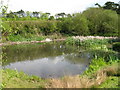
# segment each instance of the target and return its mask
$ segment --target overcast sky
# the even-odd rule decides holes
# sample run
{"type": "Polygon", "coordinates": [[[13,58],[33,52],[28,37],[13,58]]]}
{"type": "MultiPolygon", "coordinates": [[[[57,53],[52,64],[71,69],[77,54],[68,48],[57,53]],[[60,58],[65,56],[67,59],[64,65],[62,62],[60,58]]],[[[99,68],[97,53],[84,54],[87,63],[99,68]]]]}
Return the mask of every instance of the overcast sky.
{"type": "MultiPolygon", "coordinates": [[[[25,11],[37,11],[48,12],[52,14],[61,13],[59,12],[72,13],[81,12],[89,7],[93,7],[95,3],[100,3],[98,4],[102,5],[106,2],[109,1],[113,1],[117,3],[120,1],[120,0],[9,0],[9,2],[8,2],[9,10],[16,11],[23,9],[25,11]]],[[[6,1],[4,0],[3,0],[4,2],[6,1]]],[[[5,0],[7,1],[8,1],[8,0],[5,0]]]]}

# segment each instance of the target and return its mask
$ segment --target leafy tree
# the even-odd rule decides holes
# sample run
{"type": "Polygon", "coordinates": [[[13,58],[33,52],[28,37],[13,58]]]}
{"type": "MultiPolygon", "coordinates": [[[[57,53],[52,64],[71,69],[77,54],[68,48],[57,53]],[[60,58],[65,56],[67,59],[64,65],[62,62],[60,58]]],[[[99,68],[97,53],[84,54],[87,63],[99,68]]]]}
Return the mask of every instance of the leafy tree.
{"type": "Polygon", "coordinates": [[[108,9],[115,10],[117,9],[118,4],[117,4],[113,2],[106,2],[103,7],[104,9],[108,9]]]}
{"type": "Polygon", "coordinates": [[[6,16],[8,18],[17,18],[17,13],[15,12],[10,11],[10,13],[7,13],[6,16]]]}
{"type": "Polygon", "coordinates": [[[25,13],[23,10],[21,10],[17,12],[18,16],[20,17],[24,17],[25,13]]]}
{"type": "Polygon", "coordinates": [[[101,7],[101,5],[97,3],[94,5],[97,5],[100,9],[101,7]]]}
{"type": "Polygon", "coordinates": [[[49,18],[50,14],[50,12],[49,14],[48,12],[44,14],[48,15],[49,18]]]}
{"type": "Polygon", "coordinates": [[[27,16],[30,16],[30,12],[28,10],[26,13],[27,16]]]}
{"type": "Polygon", "coordinates": [[[120,4],[119,3],[109,2],[111,1],[107,2],[102,6],[100,4],[96,3],[95,5],[98,5],[99,8],[107,9],[116,11],[119,15],[120,13],[120,4]]]}
{"type": "Polygon", "coordinates": [[[82,15],[78,13],[76,14],[75,15],[75,16],[71,18],[71,17],[66,18],[63,22],[62,27],[61,33],[63,33],[71,35],[88,35],[89,34],[88,27],[88,22],[86,18],[82,15]]]}
{"type": "Polygon", "coordinates": [[[59,17],[59,15],[57,13],[55,16],[55,19],[58,19],[59,17]]]}
{"type": "Polygon", "coordinates": [[[63,18],[64,18],[66,14],[64,13],[59,13],[58,15],[62,17],[63,18]]]}
{"type": "Polygon", "coordinates": [[[64,13],[65,12],[56,14],[57,20],[59,18],[63,18],[67,15],[64,13]]]}
{"type": "Polygon", "coordinates": [[[38,18],[39,16],[39,12],[33,12],[33,14],[32,12],[33,16],[38,18]]]}
{"type": "Polygon", "coordinates": [[[50,16],[49,20],[54,20],[54,16],[50,16]]]}
{"type": "Polygon", "coordinates": [[[42,13],[41,17],[39,17],[43,20],[47,20],[48,19],[48,15],[46,13],[42,13]]]}
{"type": "Polygon", "coordinates": [[[72,17],[72,15],[71,14],[67,14],[67,17],[72,17]]]}
{"type": "Polygon", "coordinates": [[[118,34],[118,16],[116,12],[114,11],[109,10],[105,10],[101,8],[90,8],[82,13],[84,14],[82,15],[86,16],[89,21],[89,29],[91,33],[91,35],[99,35],[104,36],[108,35],[106,36],[112,36],[110,35],[114,36],[117,36],[118,34]]]}
{"type": "Polygon", "coordinates": [[[8,9],[8,5],[4,5],[4,1],[2,0],[0,2],[0,14],[5,17],[6,17],[6,14],[8,9]]]}

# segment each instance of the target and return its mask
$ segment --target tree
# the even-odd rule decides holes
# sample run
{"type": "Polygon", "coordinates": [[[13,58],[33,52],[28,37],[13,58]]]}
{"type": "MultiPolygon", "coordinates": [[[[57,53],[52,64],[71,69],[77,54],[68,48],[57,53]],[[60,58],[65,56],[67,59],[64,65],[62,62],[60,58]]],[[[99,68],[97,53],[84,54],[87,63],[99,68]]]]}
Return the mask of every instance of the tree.
{"type": "Polygon", "coordinates": [[[57,14],[55,16],[57,20],[59,17],[59,15],[57,14]]]}
{"type": "Polygon", "coordinates": [[[4,5],[4,1],[2,0],[1,0],[0,4],[0,8],[1,14],[0,12],[1,16],[6,17],[6,14],[8,9],[8,5],[4,5]]]}
{"type": "Polygon", "coordinates": [[[115,10],[117,9],[118,4],[117,4],[113,2],[106,2],[103,7],[104,9],[108,9],[115,10]]]}
{"type": "Polygon", "coordinates": [[[38,18],[39,16],[39,12],[33,12],[33,14],[32,12],[33,16],[38,18]]]}
{"type": "Polygon", "coordinates": [[[60,17],[64,18],[66,14],[64,13],[58,13],[57,15],[60,17]]]}
{"type": "Polygon", "coordinates": [[[41,14],[40,18],[44,20],[48,20],[48,14],[45,13],[41,13],[41,14]]]}
{"type": "Polygon", "coordinates": [[[97,5],[100,9],[101,7],[101,5],[97,3],[94,5],[97,5]]]}
{"type": "Polygon", "coordinates": [[[9,13],[7,13],[6,16],[8,18],[16,18],[17,17],[16,12],[9,11],[11,12],[9,13]]]}
{"type": "Polygon", "coordinates": [[[50,16],[49,20],[54,20],[54,16],[50,16]]]}
{"type": "Polygon", "coordinates": [[[7,6],[3,6],[2,9],[2,15],[5,16],[7,12],[8,7],[7,6]]]}
{"type": "Polygon", "coordinates": [[[86,16],[89,21],[89,30],[91,33],[91,35],[95,35],[108,36],[117,36],[118,34],[118,16],[116,12],[111,10],[105,10],[101,8],[90,8],[82,13],[84,14],[82,15],[86,16]]]}
{"type": "Polygon", "coordinates": [[[71,14],[67,14],[67,17],[72,17],[72,15],[71,14]]]}
{"type": "Polygon", "coordinates": [[[26,13],[27,17],[31,16],[30,15],[30,12],[28,10],[26,13]]]}
{"type": "Polygon", "coordinates": [[[25,16],[25,12],[21,9],[20,11],[16,12],[17,13],[19,17],[24,17],[25,16]]]}
{"type": "Polygon", "coordinates": [[[61,33],[64,33],[70,35],[88,35],[89,34],[88,27],[88,22],[86,18],[87,17],[85,17],[79,13],[77,13],[77,15],[76,13],[74,17],[68,17],[64,19],[66,20],[63,21],[61,33]]]}
{"type": "Polygon", "coordinates": [[[48,15],[49,18],[50,14],[50,12],[49,14],[48,12],[44,14],[48,15]]]}
{"type": "Polygon", "coordinates": [[[95,5],[98,5],[99,8],[107,9],[116,11],[119,15],[120,13],[120,4],[119,3],[109,2],[111,1],[107,2],[102,6],[100,4],[96,3],[95,5]]]}

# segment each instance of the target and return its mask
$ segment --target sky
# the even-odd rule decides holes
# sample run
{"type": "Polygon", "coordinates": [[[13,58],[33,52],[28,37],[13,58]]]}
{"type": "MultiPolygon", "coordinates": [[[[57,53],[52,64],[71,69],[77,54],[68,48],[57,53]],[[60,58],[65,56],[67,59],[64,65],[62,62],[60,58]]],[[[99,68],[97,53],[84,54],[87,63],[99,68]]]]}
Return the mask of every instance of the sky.
{"type": "Polygon", "coordinates": [[[22,9],[22,10],[27,11],[39,11],[44,12],[42,13],[48,12],[54,15],[55,14],[63,12],[67,13],[65,14],[71,13],[69,14],[81,12],[85,10],[90,7],[95,7],[95,3],[100,3],[98,4],[103,5],[105,2],[110,1],[118,3],[120,0],[2,0],[6,3],[7,1],[8,3],[9,10],[8,8],[9,12],[10,10],[16,12],[14,11],[18,11],[22,9]]]}

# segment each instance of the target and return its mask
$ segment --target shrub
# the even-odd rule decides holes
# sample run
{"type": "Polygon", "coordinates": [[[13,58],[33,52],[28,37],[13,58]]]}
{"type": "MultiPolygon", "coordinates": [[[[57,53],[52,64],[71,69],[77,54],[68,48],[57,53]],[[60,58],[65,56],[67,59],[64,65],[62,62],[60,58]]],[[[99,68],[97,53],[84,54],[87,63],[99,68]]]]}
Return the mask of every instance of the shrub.
{"type": "MultiPolygon", "coordinates": [[[[43,21],[7,21],[2,23],[2,36],[11,40],[12,39],[12,36],[16,36],[20,36],[24,38],[31,38],[33,36],[48,35],[55,33],[59,33],[59,31],[57,27],[58,23],[58,21],[47,21],[41,20],[43,21]]],[[[16,37],[13,37],[14,38],[16,37]]]]}
{"type": "Polygon", "coordinates": [[[99,8],[90,8],[82,13],[84,14],[82,15],[86,16],[86,17],[89,21],[89,26],[88,24],[89,28],[89,30],[91,33],[89,34],[93,35],[108,36],[118,36],[118,16],[116,12],[111,10],[106,10],[99,8]]]}
{"type": "Polygon", "coordinates": [[[71,17],[66,18],[63,22],[61,32],[62,33],[70,35],[89,35],[88,25],[88,21],[87,20],[83,15],[79,14],[75,14],[75,16],[71,18],[71,17]]]}

